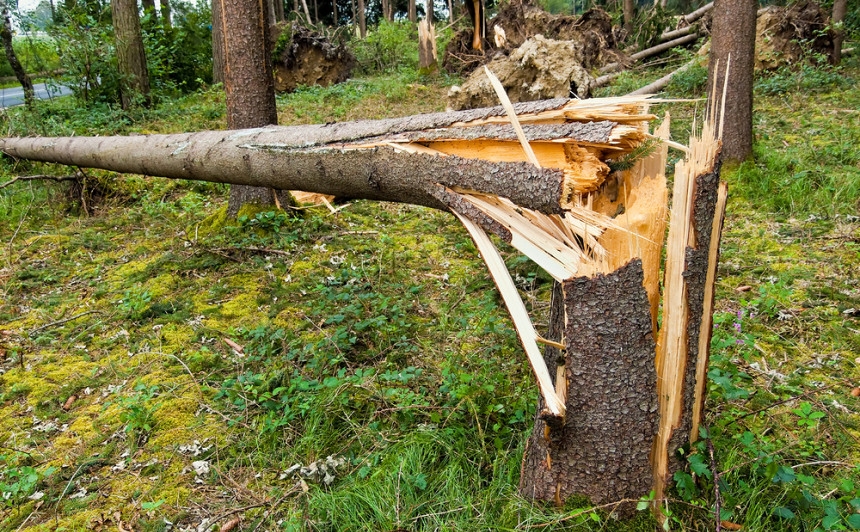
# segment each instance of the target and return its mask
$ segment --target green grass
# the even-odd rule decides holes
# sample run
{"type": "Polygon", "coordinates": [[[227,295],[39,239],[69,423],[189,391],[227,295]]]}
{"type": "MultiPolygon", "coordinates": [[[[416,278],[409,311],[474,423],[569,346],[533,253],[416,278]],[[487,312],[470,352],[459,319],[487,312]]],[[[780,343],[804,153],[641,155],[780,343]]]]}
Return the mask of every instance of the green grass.
{"type": "MultiPolygon", "coordinates": [[[[224,222],[226,187],[89,171],[88,216],[64,184],[21,182],[0,191],[0,457],[0,485],[26,476],[13,502],[0,506],[0,530],[83,530],[129,523],[142,530],[165,530],[165,520],[187,528],[243,507],[243,529],[298,530],[654,530],[648,511],[625,523],[578,499],[560,509],[526,500],[516,493],[523,447],[532,425],[536,395],[533,378],[500,300],[467,233],[446,213],[406,205],[354,202],[333,215],[326,209],[309,209],[300,216],[245,210],[235,222],[224,222]],[[291,468],[327,464],[331,479],[291,468]],[[208,461],[209,472],[195,472],[196,461],[208,461]]],[[[860,223],[857,219],[857,93],[843,87],[860,75],[856,61],[833,76],[821,74],[814,91],[759,92],[756,105],[756,161],[724,173],[731,186],[719,278],[706,420],[716,468],[706,445],[692,447],[688,459],[695,477],[680,473],[668,506],[676,529],[714,530],[714,470],[726,521],[743,524],[745,530],[845,530],[853,526],[860,497],[860,400],[850,394],[860,383],[856,278],[860,278],[860,223]]],[[[8,112],[4,126],[13,133],[90,134],[167,132],[224,127],[224,99],[217,88],[130,114],[106,107],[80,111],[67,100],[41,104],[32,115],[21,109],[8,112]]],[[[278,99],[280,123],[307,123],[442,110],[445,80],[402,72],[357,80],[327,89],[309,88],[278,99]]],[[[551,281],[547,275],[506,247],[503,251],[537,323],[545,322],[551,281]]],[[[70,174],[66,168],[5,160],[2,179],[29,173],[70,174]]],[[[672,105],[675,138],[686,141],[696,104],[672,105]]],[[[701,86],[694,73],[669,91],[672,96],[694,96],[701,86]]]]}

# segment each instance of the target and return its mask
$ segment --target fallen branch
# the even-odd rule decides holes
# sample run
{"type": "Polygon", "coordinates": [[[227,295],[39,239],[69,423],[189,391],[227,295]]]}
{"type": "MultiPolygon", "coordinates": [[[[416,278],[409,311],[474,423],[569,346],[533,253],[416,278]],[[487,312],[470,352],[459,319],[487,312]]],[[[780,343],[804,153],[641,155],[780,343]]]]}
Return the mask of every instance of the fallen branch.
{"type": "Polygon", "coordinates": [[[0,189],[6,188],[16,182],[21,181],[46,180],[55,181],[59,182],[64,181],[76,180],[80,178],[80,175],[62,176],[36,175],[32,175],[28,176],[18,176],[0,185],[0,189]]]}
{"type": "Polygon", "coordinates": [[[689,24],[701,18],[715,6],[713,1],[681,18],[683,21],[689,24]]]}
{"type": "Polygon", "coordinates": [[[668,85],[675,76],[686,71],[694,65],[699,59],[695,58],[674,71],[647,85],[629,93],[630,96],[637,95],[653,94],[660,91],[668,85]]]}
{"type": "MultiPolygon", "coordinates": [[[[660,53],[675,47],[691,43],[698,39],[699,33],[686,35],[641,51],[631,55],[630,60],[634,62],[660,53]]],[[[606,65],[599,70],[600,74],[604,74],[616,71],[622,68],[623,64],[619,62],[615,62],[606,65]]]]}
{"type": "Polygon", "coordinates": [[[698,26],[694,25],[690,25],[678,29],[665,32],[660,36],[659,40],[661,43],[675,39],[699,31],[698,26]]]}
{"type": "Polygon", "coordinates": [[[32,335],[45,329],[64,324],[90,314],[101,314],[101,312],[96,310],[90,310],[78,314],[68,318],[52,322],[36,328],[29,331],[28,336],[32,336],[32,335]]]}

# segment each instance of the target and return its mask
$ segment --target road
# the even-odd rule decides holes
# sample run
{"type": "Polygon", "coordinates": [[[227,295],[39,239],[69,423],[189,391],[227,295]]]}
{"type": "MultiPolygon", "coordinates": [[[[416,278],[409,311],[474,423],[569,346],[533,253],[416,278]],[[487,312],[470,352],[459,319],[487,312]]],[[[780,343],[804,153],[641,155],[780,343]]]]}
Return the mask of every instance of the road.
{"type": "MultiPolygon", "coordinates": [[[[12,87],[14,88],[0,89],[0,108],[4,108],[18,106],[24,104],[24,95],[22,87],[12,87]]],[[[46,99],[54,97],[63,96],[71,94],[71,90],[67,87],[53,84],[50,87],[43,83],[34,84],[34,90],[35,94],[38,99],[46,99]]]]}

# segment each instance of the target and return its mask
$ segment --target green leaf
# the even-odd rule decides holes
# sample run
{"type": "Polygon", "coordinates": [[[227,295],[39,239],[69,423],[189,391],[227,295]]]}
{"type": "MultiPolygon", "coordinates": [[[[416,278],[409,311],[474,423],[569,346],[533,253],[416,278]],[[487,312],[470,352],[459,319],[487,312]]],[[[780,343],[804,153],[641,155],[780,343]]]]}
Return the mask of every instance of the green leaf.
{"type": "Polygon", "coordinates": [[[854,513],[847,517],[846,521],[850,527],[854,530],[860,530],[860,514],[854,513]]]}
{"type": "Polygon", "coordinates": [[[141,504],[142,509],[146,511],[149,511],[154,510],[161,506],[166,501],[162,499],[157,501],[151,502],[145,502],[141,504]]]}
{"type": "Polygon", "coordinates": [[[784,519],[791,520],[796,516],[793,511],[785,507],[779,506],[781,507],[777,507],[773,510],[773,514],[784,519]]]}

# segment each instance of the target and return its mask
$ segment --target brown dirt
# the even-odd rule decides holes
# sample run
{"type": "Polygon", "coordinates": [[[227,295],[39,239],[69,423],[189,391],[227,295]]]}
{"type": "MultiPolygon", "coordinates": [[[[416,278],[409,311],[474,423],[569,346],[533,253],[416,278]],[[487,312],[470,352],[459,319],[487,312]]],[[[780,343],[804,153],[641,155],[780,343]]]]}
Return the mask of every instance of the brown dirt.
{"type": "Polygon", "coordinates": [[[467,73],[484,64],[488,63],[500,54],[508,55],[521,46],[529,39],[541,34],[548,39],[575,42],[578,48],[582,68],[590,69],[617,59],[616,40],[613,33],[611,17],[600,8],[591,9],[579,17],[553,15],[532,4],[531,0],[513,0],[501,7],[497,16],[488,22],[483,53],[471,49],[473,31],[469,29],[461,30],[453,37],[445,51],[443,65],[449,72],[467,73]],[[503,29],[506,37],[506,43],[500,47],[496,46],[493,37],[497,26],[503,29]]]}
{"type": "Polygon", "coordinates": [[[812,54],[820,54],[831,60],[833,46],[832,33],[827,27],[829,21],[827,13],[816,3],[809,1],[801,1],[789,7],[771,6],[761,11],[757,19],[756,58],[756,69],[773,69],[786,64],[792,64],[802,60],[812,54]]]}
{"type": "Polygon", "coordinates": [[[275,89],[279,92],[294,92],[298,86],[328,86],[345,81],[350,78],[356,63],[355,56],[342,44],[333,44],[328,37],[297,24],[280,24],[273,32],[273,38],[281,44],[276,47],[276,52],[273,58],[275,83],[275,89]]]}

